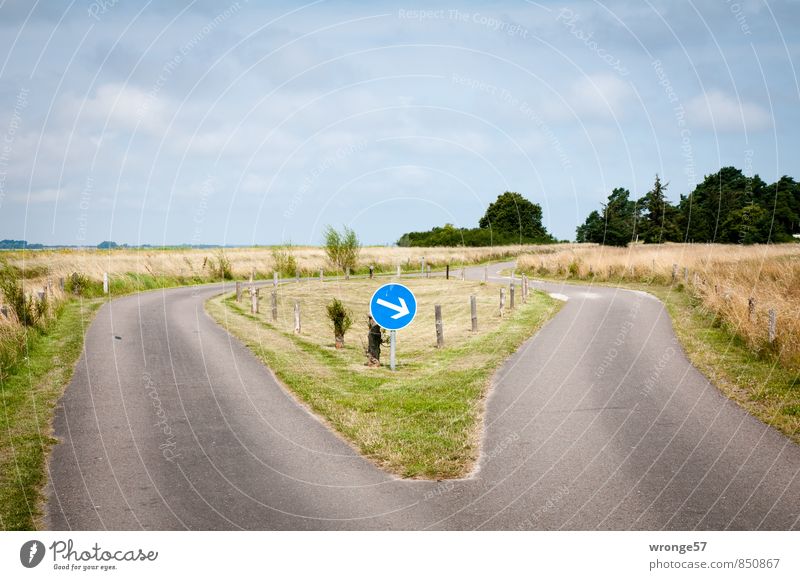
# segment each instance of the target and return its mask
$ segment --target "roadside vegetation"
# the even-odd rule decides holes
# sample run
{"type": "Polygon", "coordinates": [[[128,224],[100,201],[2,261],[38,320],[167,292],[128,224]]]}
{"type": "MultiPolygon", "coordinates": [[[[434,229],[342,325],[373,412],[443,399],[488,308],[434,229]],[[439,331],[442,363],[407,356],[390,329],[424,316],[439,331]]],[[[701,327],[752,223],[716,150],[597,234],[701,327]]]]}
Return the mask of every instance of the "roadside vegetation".
{"type": "Polygon", "coordinates": [[[800,244],[785,244],[760,246],[663,244],[659,245],[633,245],[627,248],[612,248],[605,246],[584,246],[549,254],[523,256],[518,261],[518,271],[541,278],[614,285],[648,291],[663,300],[671,315],[675,331],[692,362],[729,397],[760,419],[800,443],[800,244]],[[770,310],[774,313],[774,335],[770,336],[770,310]]]}
{"type": "Polygon", "coordinates": [[[51,434],[51,422],[54,409],[71,375],[82,348],[84,331],[100,304],[100,300],[70,301],[58,307],[59,311],[39,326],[22,327],[4,323],[0,325],[0,353],[2,357],[2,375],[0,379],[0,530],[29,530],[35,528],[37,519],[41,515],[42,489],[46,481],[45,464],[50,448],[55,442],[51,434]]]}
{"type": "Polygon", "coordinates": [[[207,303],[208,312],[231,333],[241,339],[302,402],[354,445],[364,455],[383,468],[404,477],[437,479],[463,476],[469,472],[479,452],[482,412],[491,377],[498,366],[558,310],[560,303],[541,293],[531,292],[525,305],[518,296],[516,309],[499,318],[499,287],[468,281],[437,279],[403,279],[403,283],[414,291],[419,305],[413,324],[398,332],[397,371],[388,370],[388,344],[380,357],[385,366],[372,368],[366,366],[368,300],[381,284],[378,280],[312,281],[283,285],[278,288],[278,320],[272,321],[270,292],[260,292],[260,314],[251,314],[249,299],[237,304],[234,295],[218,296],[207,303]],[[437,350],[434,322],[434,304],[442,305],[445,345],[437,350]],[[335,322],[346,316],[353,319],[345,341],[337,350],[335,322]],[[479,332],[471,333],[470,294],[477,296],[479,332]],[[301,304],[302,333],[294,333],[294,303],[301,304]]]}

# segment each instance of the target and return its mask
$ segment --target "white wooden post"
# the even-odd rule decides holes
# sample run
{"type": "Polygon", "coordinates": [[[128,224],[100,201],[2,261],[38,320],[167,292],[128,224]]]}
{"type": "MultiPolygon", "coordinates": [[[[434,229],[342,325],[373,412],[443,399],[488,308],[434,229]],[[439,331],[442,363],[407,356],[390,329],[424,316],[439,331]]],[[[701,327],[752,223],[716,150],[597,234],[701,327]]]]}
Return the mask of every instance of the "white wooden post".
{"type": "Polygon", "coordinates": [[[108,273],[104,271],[103,276],[103,291],[104,295],[109,293],[109,282],[108,273]]]}
{"type": "Polygon", "coordinates": [[[501,286],[500,291],[500,305],[499,307],[500,317],[504,317],[505,301],[505,288],[501,286]]]}
{"type": "Polygon", "coordinates": [[[774,309],[769,309],[768,313],[769,317],[768,335],[768,339],[770,344],[774,343],[776,339],[776,313],[774,309]]]}
{"type": "Polygon", "coordinates": [[[253,288],[251,295],[251,314],[258,314],[258,288],[253,288]]]}
{"type": "Polygon", "coordinates": [[[271,308],[272,318],[273,322],[277,322],[278,316],[277,295],[277,291],[273,290],[271,294],[271,308]]]}

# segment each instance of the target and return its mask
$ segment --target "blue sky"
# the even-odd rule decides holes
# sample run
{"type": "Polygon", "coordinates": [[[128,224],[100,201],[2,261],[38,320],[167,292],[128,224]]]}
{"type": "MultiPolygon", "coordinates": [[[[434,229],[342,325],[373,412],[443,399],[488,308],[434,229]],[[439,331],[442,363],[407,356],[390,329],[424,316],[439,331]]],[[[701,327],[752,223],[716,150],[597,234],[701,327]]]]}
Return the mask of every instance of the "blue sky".
{"type": "Polygon", "coordinates": [[[72,2],[4,1],[0,12],[0,237],[54,244],[93,244],[109,239],[122,243],[319,244],[325,224],[348,224],[368,244],[393,244],[402,233],[444,224],[474,227],[488,204],[505,190],[517,191],[543,206],[545,226],[560,239],[573,239],[576,226],[618,185],[644,195],[657,172],[668,184],[673,201],[719,167],[732,164],[771,182],[785,173],[799,178],[800,87],[795,62],[800,55],[798,3],[714,0],[701,2],[334,2],[132,2],[124,0],[76,0],[72,2]]]}

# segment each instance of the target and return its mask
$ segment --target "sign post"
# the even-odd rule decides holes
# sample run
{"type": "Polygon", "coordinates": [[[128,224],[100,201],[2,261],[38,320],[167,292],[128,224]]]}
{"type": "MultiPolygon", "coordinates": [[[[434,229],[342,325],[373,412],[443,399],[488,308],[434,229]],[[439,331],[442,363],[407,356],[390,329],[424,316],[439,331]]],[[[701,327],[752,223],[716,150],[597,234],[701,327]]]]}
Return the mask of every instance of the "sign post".
{"type": "Polygon", "coordinates": [[[390,330],[390,368],[393,372],[396,367],[396,330],[390,330]]]}
{"type": "Polygon", "coordinates": [[[396,331],[411,323],[416,313],[417,303],[414,295],[404,284],[390,283],[382,286],[375,291],[370,302],[370,314],[377,324],[383,328],[390,331],[390,368],[394,371],[396,367],[396,331]]]}

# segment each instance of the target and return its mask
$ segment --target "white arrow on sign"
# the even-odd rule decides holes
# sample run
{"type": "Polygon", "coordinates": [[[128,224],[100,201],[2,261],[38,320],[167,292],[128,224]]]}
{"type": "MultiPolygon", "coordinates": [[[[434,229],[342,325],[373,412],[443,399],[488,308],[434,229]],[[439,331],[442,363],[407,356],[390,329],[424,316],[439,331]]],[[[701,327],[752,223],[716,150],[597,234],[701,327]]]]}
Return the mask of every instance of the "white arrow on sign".
{"type": "Polygon", "coordinates": [[[379,298],[376,301],[377,304],[396,311],[396,313],[390,317],[393,319],[398,319],[410,314],[410,310],[409,310],[405,301],[402,297],[399,297],[400,305],[395,304],[391,303],[379,298]]]}

